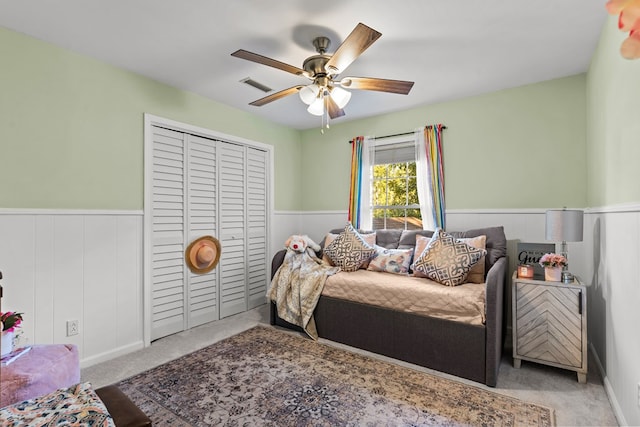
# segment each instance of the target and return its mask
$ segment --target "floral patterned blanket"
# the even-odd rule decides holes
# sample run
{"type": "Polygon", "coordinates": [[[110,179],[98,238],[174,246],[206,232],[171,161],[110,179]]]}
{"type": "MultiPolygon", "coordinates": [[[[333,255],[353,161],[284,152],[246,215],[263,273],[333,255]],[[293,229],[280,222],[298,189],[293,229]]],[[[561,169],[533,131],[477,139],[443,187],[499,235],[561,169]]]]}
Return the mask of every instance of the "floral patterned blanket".
{"type": "Polygon", "coordinates": [[[267,293],[267,297],[276,304],[279,318],[303,328],[310,337],[317,341],[318,336],[313,315],[314,310],[324,286],[327,277],[338,272],[339,267],[332,267],[322,263],[319,259],[312,257],[305,251],[301,253],[288,249],[283,262],[275,274],[267,293]]]}
{"type": "Polygon", "coordinates": [[[8,427],[29,426],[37,427],[66,426],[79,426],[112,427],[116,426],[106,408],[89,383],[80,383],[65,389],[60,389],[45,395],[13,404],[0,409],[0,425],[8,427]]]}

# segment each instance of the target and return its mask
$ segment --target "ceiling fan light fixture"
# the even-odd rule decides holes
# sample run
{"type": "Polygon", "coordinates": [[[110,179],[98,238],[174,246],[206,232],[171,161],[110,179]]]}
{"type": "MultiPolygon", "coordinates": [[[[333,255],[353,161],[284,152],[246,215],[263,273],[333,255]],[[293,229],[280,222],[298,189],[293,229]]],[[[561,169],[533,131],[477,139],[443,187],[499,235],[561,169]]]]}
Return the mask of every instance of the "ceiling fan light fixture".
{"type": "Polygon", "coordinates": [[[341,109],[345,107],[349,101],[351,97],[351,92],[345,90],[339,87],[333,87],[331,90],[330,95],[337,106],[341,109]]]}
{"type": "Polygon", "coordinates": [[[299,95],[301,99],[305,104],[310,105],[317,99],[319,91],[319,87],[315,84],[311,84],[304,87],[299,91],[299,95]]]}
{"type": "Polygon", "coordinates": [[[322,116],[324,113],[324,98],[322,97],[318,97],[308,106],[307,110],[310,114],[318,116],[322,116]]]}

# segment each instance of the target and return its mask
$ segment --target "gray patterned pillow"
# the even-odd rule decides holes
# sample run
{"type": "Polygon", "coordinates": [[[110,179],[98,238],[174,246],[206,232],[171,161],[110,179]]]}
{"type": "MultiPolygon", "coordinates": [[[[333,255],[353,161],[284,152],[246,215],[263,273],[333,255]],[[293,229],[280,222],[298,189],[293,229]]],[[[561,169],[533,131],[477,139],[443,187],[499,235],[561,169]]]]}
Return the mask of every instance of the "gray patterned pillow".
{"type": "Polygon", "coordinates": [[[351,272],[358,270],[363,263],[373,256],[375,249],[365,241],[361,235],[348,223],[343,232],[338,235],[324,250],[324,254],[328,256],[335,266],[340,267],[342,271],[351,272]]]}
{"type": "Polygon", "coordinates": [[[414,263],[414,270],[426,275],[430,279],[448,286],[456,286],[464,283],[469,272],[474,265],[486,254],[486,250],[475,248],[463,242],[457,241],[456,238],[440,229],[437,229],[428,245],[423,252],[414,263]]]}

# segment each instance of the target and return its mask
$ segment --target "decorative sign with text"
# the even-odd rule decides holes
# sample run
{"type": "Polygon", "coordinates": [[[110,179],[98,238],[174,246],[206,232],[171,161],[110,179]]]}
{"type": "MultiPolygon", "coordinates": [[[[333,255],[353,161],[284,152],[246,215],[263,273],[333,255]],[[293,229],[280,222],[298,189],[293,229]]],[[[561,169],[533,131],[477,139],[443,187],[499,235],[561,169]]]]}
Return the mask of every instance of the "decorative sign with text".
{"type": "Polygon", "coordinates": [[[517,259],[519,264],[531,264],[534,269],[534,280],[544,280],[545,275],[544,272],[544,268],[539,263],[540,258],[547,253],[555,253],[555,243],[548,244],[540,243],[518,243],[517,245],[517,259]]]}

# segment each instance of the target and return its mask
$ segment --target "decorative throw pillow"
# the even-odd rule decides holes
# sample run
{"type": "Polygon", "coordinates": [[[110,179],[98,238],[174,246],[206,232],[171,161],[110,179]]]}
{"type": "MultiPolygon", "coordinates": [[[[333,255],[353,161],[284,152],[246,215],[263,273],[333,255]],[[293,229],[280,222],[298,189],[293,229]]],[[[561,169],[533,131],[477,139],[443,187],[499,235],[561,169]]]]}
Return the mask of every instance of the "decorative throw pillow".
{"type": "Polygon", "coordinates": [[[327,233],[324,240],[322,247],[323,247],[323,251],[322,260],[324,264],[328,265],[333,266],[333,264],[331,260],[325,252],[325,250],[333,241],[338,235],[339,234],[327,233]]]}
{"type": "Polygon", "coordinates": [[[475,248],[463,242],[458,241],[455,237],[445,232],[441,229],[437,229],[428,245],[424,251],[414,263],[414,270],[426,275],[430,279],[448,286],[456,286],[464,283],[471,268],[486,254],[486,250],[475,248]]]}
{"type": "MultiPolygon", "coordinates": [[[[466,283],[472,283],[481,284],[485,282],[484,278],[485,270],[485,255],[483,255],[477,263],[472,267],[467,276],[466,283]]],[[[470,238],[458,238],[457,240],[465,243],[473,247],[480,249],[486,249],[486,236],[484,235],[470,238]]]]}
{"type": "MultiPolygon", "coordinates": [[[[375,248],[376,244],[376,232],[370,233],[357,233],[362,237],[366,243],[375,248]]],[[[323,247],[326,248],[339,234],[328,233],[325,237],[323,247]]],[[[327,255],[323,252],[322,259],[323,263],[332,266],[336,266],[327,255]]],[[[369,261],[370,260],[366,260],[360,268],[367,268],[369,261]]]]}
{"type": "MultiPolygon", "coordinates": [[[[433,238],[424,236],[418,235],[416,237],[416,244],[414,249],[414,253],[413,257],[414,263],[422,254],[431,240],[433,238]]],[[[410,265],[413,270],[414,276],[419,277],[427,277],[426,275],[416,270],[414,265],[410,265]]]]}
{"type": "Polygon", "coordinates": [[[376,252],[369,262],[367,269],[371,271],[386,272],[396,274],[408,274],[413,252],[413,249],[389,249],[379,246],[375,246],[376,252]]]}
{"type": "Polygon", "coordinates": [[[358,270],[362,265],[366,261],[375,253],[375,249],[365,241],[363,237],[348,223],[343,232],[338,235],[325,249],[324,252],[334,264],[346,272],[352,272],[358,270]]]}
{"type": "MultiPolygon", "coordinates": [[[[471,269],[466,279],[465,283],[475,283],[480,284],[484,283],[485,263],[485,256],[483,255],[479,261],[471,269]]],[[[483,235],[472,238],[456,238],[457,241],[460,241],[479,249],[486,249],[486,235],[483,235]]],[[[427,237],[418,235],[416,238],[416,244],[414,252],[414,260],[417,260],[426,248],[431,239],[427,237]]],[[[419,277],[427,277],[426,275],[414,269],[414,276],[419,277]]]]}

